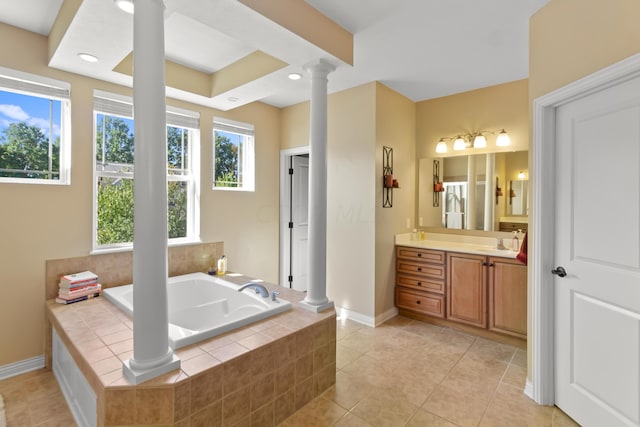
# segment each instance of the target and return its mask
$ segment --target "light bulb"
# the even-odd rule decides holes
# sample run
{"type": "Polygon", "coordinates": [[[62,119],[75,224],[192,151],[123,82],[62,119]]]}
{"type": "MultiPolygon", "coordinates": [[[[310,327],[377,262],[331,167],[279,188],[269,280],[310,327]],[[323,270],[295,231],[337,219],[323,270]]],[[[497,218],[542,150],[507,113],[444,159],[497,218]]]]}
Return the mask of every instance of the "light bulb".
{"type": "Polygon", "coordinates": [[[510,145],[510,139],[508,135],[504,129],[499,133],[499,134],[496,140],[496,146],[500,146],[501,147],[510,145]]]}
{"type": "Polygon", "coordinates": [[[461,137],[459,135],[454,142],[453,149],[457,151],[462,150],[463,150],[466,148],[466,144],[465,140],[461,137]]]}
{"type": "Polygon", "coordinates": [[[473,147],[476,148],[486,148],[487,146],[487,141],[484,135],[480,134],[478,134],[475,138],[473,143],[473,147]]]}
{"type": "Polygon", "coordinates": [[[525,177],[525,173],[522,171],[521,170],[518,174],[518,179],[524,179],[525,177]]]}

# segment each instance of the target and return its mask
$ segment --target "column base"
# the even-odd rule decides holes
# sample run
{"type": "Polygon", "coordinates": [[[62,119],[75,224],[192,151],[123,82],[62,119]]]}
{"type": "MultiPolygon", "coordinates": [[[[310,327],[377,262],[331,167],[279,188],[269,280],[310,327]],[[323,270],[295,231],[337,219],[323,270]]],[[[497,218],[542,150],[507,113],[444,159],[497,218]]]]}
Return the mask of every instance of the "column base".
{"type": "Polygon", "coordinates": [[[300,307],[308,311],[319,313],[330,308],[334,308],[334,302],[332,301],[328,301],[319,305],[311,304],[304,300],[299,302],[300,307]]]}
{"type": "Polygon", "coordinates": [[[124,375],[130,383],[136,385],[179,368],[180,368],[180,360],[174,353],[169,361],[161,365],[146,369],[140,369],[132,368],[129,360],[123,362],[123,371],[124,375]]]}

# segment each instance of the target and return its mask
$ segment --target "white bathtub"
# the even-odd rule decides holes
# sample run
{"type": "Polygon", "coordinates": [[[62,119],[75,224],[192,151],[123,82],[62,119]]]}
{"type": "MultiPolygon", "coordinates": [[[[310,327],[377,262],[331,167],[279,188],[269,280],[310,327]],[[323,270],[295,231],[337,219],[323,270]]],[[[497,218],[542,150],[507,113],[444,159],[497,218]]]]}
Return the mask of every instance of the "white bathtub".
{"type": "MultiPolygon", "coordinates": [[[[249,324],[291,309],[291,302],[278,298],[275,302],[270,297],[263,298],[251,288],[238,293],[239,286],[226,281],[221,278],[201,273],[193,273],[185,275],[168,278],[168,302],[169,344],[174,350],[249,324]]],[[[104,289],[105,297],[128,315],[133,316],[133,284],[104,289]]]]}

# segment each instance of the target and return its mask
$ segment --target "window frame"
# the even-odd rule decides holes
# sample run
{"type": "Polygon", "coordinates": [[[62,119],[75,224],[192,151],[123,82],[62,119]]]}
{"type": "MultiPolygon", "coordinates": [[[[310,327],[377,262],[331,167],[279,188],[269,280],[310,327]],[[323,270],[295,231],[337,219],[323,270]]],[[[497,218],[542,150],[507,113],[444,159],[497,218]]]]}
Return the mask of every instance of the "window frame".
{"type": "MultiPolygon", "coordinates": [[[[166,182],[187,182],[187,217],[186,236],[168,239],[169,246],[198,242],[200,241],[200,208],[199,204],[200,186],[200,138],[199,113],[193,111],[167,106],[167,126],[186,130],[189,134],[189,142],[187,156],[187,161],[183,170],[191,171],[187,174],[169,174],[171,169],[167,168],[166,182]]],[[[129,179],[134,180],[133,164],[128,172],[98,171],[97,146],[96,148],[97,132],[97,121],[98,113],[107,116],[124,118],[135,122],[133,118],[133,104],[131,98],[95,90],[94,94],[93,123],[93,158],[93,192],[92,253],[99,253],[122,250],[130,250],[133,246],[133,242],[125,242],[105,244],[98,244],[98,180],[102,177],[129,179]]]]}
{"type": "Polygon", "coordinates": [[[7,68],[0,66],[0,91],[8,92],[60,102],[60,128],[59,169],[58,178],[47,179],[39,178],[4,177],[0,176],[0,183],[23,184],[66,185],[70,185],[71,181],[71,104],[70,83],[7,68]]]}
{"type": "Polygon", "coordinates": [[[225,118],[218,117],[214,117],[213,123],[212,140],[212,189],[218,191],[226,191],[255,192],[256,171],[255,160],[255,130],[254,125],[225,118]],[[241,164],[243,178],[241,186],[232,187],[220,186],[216,186],[216,132],[219,131],[239,135],[245,138],[242,145],[244,149],[239,160],[241,164]]]}

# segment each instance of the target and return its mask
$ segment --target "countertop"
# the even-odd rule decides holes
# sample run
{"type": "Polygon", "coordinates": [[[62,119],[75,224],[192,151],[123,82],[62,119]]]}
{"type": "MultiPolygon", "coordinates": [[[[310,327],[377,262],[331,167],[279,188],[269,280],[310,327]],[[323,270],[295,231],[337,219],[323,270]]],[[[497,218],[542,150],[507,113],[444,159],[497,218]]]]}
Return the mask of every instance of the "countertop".
{"type": "MultiPolygon", "coordinates": [[[[493,256],[515,259],[518,252],[513,250],[497,248],[497,239],[493,237],[484,237],[430,233],[426,233],[424,241],[417,239],[410,233],[395,235],[395,244],[398,246],[403,246],[452,252],[465,253],[478,255],[493,256]]],[[[504,238],[504,244],[509,247],[512,243],[511,238],[504,238]]]]}

